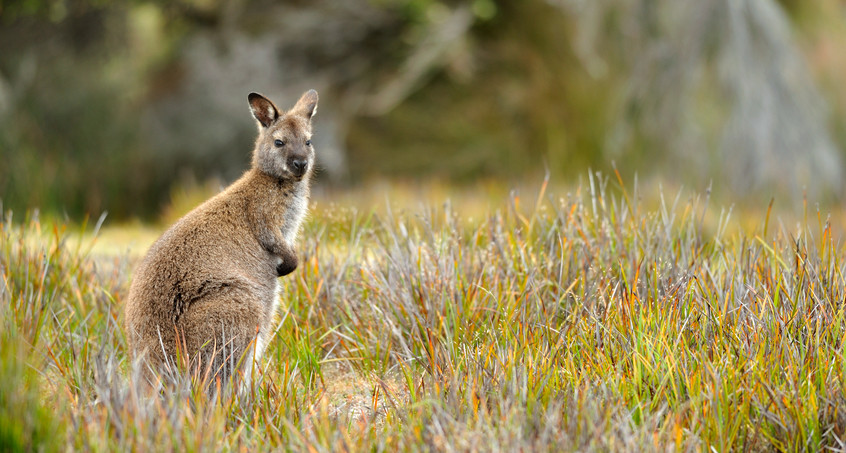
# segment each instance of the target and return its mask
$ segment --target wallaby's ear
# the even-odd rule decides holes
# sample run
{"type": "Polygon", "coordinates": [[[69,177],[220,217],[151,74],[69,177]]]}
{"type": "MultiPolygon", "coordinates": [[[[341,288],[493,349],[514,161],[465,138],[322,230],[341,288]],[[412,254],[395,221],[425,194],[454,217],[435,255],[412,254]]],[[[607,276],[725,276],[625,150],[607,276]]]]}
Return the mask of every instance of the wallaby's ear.
{"type": "Polygon", "coordinates": [[[248,99],[251,110],[254,116],[263,127],[269,127],[279,116],[279,112],[275,105],[271,101],[260,94],[252,92],[248,95],[248,99]]]}
{"type": "Polygon", "coordinates": [[[303,94],[292,110],[308,119],[312,118],[316,112],[318,100],[318,94],[316,90],[312,89],[303,94]]]}

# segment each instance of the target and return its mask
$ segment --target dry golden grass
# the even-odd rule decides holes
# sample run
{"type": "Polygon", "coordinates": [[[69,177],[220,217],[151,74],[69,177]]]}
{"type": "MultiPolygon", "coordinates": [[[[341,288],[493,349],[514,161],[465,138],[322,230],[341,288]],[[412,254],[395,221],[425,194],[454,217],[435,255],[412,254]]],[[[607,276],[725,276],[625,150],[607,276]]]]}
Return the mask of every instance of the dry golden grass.
{"type": "Polygon", "coordinates": [[[734,215],[703,194],[624,188],[618,180],[592,176],[568,190],[540,184],[513,192],[497,188],[449,192],[439,187],[379,187],[349,194],[316,193],[314,212],[301,238],[302,266],[284,282],[278,328],[265,358],[265,371],[246,394],[226,394],[211,401],[191,376],[178,377],[161,388],[159,397],[144,398],[130,378],[137,368],[127,356],[120,315],[133,262],[161,227],[102,228],[94,243],[81,230],[32,218],[2,223],[0,253],[3,276],[0,292],[0,450],[62,449],[133,450],[396,450],[481,451],[496,450],[751,451],[843,449],[846,436],[846,363],[843,359],[846,318],[842,213],[829,217],[811,207],[743,209],[734,215]]]}

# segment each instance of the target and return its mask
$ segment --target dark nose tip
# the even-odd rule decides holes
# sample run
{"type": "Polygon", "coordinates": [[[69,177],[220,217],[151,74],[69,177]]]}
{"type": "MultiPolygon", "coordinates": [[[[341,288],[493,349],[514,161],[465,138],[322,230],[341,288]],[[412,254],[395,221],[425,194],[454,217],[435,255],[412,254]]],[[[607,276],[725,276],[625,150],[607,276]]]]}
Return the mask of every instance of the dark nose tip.
{"type": "Polygon", "coordinates": [[[295,159],[291,161],[291,166],[295,174],[301,175],[305,173],[308,165],[308,161],[304,159],[295,159]]]}

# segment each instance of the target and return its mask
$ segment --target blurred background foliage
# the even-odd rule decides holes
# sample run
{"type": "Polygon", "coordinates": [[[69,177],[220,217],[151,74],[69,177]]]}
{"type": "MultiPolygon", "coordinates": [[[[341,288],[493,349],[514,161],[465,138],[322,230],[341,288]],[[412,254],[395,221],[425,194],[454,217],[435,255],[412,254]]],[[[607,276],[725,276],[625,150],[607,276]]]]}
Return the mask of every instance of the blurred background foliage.
{"type": "Polygon", "coordinates": [[[846,57],[846,4],[838,0],[452,0],[290,0],[161,0],[0,0],[0,198],[6,210],[35,207],[76,217],[108,210],[112,219],[156,218],[179,187],[226,184],[247,167],[255,126],[247,108],[246,93],[258,90],[288,107],[304,89],[315,88],[322,93],[316,127],[322,186],[348,187],[376,179],[432,180],[462,185],[482,179],[511,183],[549,172],[561,180],[614,165],[623,173],[702,188],[710,184],[739,199],[757,195],[839,201],[843,186],[843,149],[846,144],[846,57]]]}

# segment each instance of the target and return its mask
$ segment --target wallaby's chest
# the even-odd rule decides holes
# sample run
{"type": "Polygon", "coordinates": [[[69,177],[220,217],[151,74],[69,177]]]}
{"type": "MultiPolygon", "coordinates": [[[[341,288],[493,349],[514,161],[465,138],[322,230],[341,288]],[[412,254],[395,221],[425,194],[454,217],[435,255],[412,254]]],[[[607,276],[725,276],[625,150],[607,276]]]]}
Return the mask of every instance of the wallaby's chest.
{"type": "Polygon", "coordinates": [[[304,218],[306,214],[308,205],[308,194],[301,190],[297,190],[291,195],[290,202],[283,216],[283,221],[281,227],[282,234],[286,242],[290,244],[294,242],[297,236],[304,218]]]}

